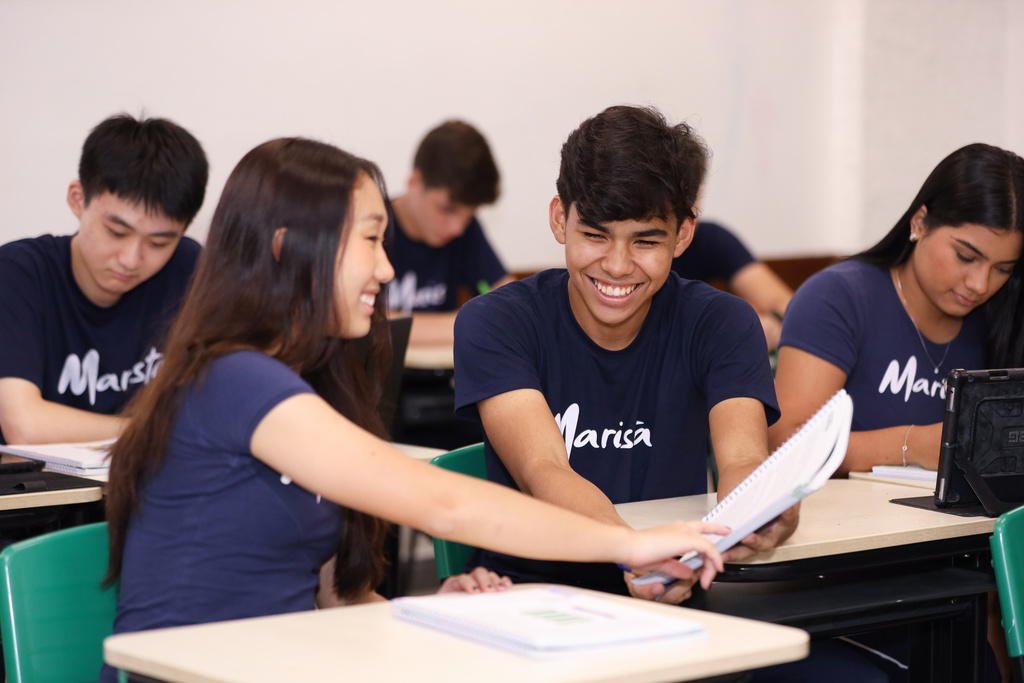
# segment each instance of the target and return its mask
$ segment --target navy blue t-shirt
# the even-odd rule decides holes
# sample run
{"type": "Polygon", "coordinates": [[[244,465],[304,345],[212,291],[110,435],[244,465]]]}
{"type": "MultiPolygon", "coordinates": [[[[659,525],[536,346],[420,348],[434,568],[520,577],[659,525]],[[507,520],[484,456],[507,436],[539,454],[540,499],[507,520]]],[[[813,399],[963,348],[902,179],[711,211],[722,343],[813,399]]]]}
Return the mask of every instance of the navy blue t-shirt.
{"type": "MultiPolygon", "coordinates": [[[[569,305],[566,270],[548,270],[470,301],[460,312],[455,326],[455,381],[457,414],[479,420],[476,402],[513,390],[531,388],[543,393],[564,437],[572,469],[597,486],[614,504],[707,492],[708,410],[725,399],[750,396],[764,403],[769,424],[779,417],[763,331],[756,315],[746,302],[699,282],[683,280],[673,273],[652,300],[651,308],[635,340],[624,350],[610,351],[595,344],[577,323],[569,305]]],[[[614,565],[538,562],[482,551],[480,563],[517,581],[549,581],[623,593],[626,589],[621,572],[614,565]]],[[[489,479],[514,488],[514,482],[489,443],[485,440],[489,479]]]]}
{"type": "Polygon", "coordinates": [[[213,361],[203,381],[188,388],[176,418],[164,458],[155,473],[143,485],[140,510],[131,517],[126,537],[115,633],[284,613],[313,609],[320,566],[338,546],[339,507],[293,483],[252,455],[249,449],[252,433],[268,412],[287,398],[313,390],[289,367],[260,353],[241,350],[213,361]]]}
{"type": "Polygon", "coordinates": [[[464,234],[442,247],[433,247],[407,238],[392,211],[390,218],[395,227],[390,255],[396,275],[388,287],[388,305],[390,309],[407,313],[422,311],[444,312],[458,310],[460,287],[466,287],[474,295],[479,293],[481,284],[488,288],[506,276],[507,272],[487,240],[477,219],[472,218],[464,234]]]}
{"type": "Polygon", "coordinates": [[[673,260],[672,269],[683,278],[705,281],[719,279],[728,282],[739,270],[755,261],[754,257],[740,240],[731,232],[719,224],[701,221],[697,225],[692,241],[683,254],[673,260]]]}
{"type": "Polygon", "coordinates": [[[115,414],[139,387],[152,379],[161,358],[161,339],[180,306],[201,250],[197,242],[183,237],[167,264],[152,277],[126,293],[111,307],[99,307],[87,298],[75,282],[71,267],[71,236],[46,236],[16,241],[0,248],[0,377],[18,377],[38,385],[45,400],[101,414],[115,414]]]}
{"type": "Polygon", "coordinates": [[[849,260],[832,265],[808,279],[798,290],[787,308],[780,344],[803,350],[836,366],[848,376],[844,386],[855,406],[852,428],[856,431],[874,430],[904,424],[933,424],[942,421],[944,395],[943,380],[953,368],[977,369],[983,367],[983,334],[976,310],[966,317],[959,333],[949,345],[922,341],[900,301],[888,270],[857,260],[849,260]],[[944,358],[938,371],[933,366],[944,358]]]}

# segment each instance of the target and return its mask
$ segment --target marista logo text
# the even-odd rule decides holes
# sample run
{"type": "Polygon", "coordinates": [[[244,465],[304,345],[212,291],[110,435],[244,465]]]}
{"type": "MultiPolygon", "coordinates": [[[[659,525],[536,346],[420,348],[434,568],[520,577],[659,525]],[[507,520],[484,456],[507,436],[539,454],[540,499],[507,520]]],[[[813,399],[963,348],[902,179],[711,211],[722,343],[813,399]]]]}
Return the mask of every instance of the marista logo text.
{"type": "Polygon", "coordinates": [[[130,368],[118,374],[114,373],[98,374],[100,355],[95,349],[89,350],[81,359],[75,354],[69,354],[64,363],[58,382],[58,393],[63,394],[69,389],[77,397],[88,391],[90,405],[95,405],[96,393],[106,391],[125,392],[130,385],[148,383],[156,373],[163,355],[152,346],[144,360],[136,363],[130,368]]]}
{"type": "Polygon", "coordinates": [[[883,394],[887,389],[894,395],[904,392],[904,401],[908,403],[911,393],[921,393],[933,397],[937,396],[945,400],[945,390],[944,383],[940,380],[931,380],[924,378],[917,378],[917,370],[918,364],[916,356],[910,356],[904,369],[901,373],[898,361],[894,359],[890,362],[879,386],[878,393],[883,394]]]}
{"type": "Polygon", "coordinates": [[[651,435],[649,429],[643,426],[643,422],[638,420],[633,427],[623,430],[623,421],[618,423],[619,429],[603,429],[600,433],[595,429],[586,429],[577,433],[580,409],[578,403],[573,403],[565,410],[564,415],[560,413],[554,418],[565,440],[567,455],[571,458],[572,448],[577,447],[587,447],[605,449],[611,447],[618,449],[629,449],[642,444],[651,447],[651,435]]]}

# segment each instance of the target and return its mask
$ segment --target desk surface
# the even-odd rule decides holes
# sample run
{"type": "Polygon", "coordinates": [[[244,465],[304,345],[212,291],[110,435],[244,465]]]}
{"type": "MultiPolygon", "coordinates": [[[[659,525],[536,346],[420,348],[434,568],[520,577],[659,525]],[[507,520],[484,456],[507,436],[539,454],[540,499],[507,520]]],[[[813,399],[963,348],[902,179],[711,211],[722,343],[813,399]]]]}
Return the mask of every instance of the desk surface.
{"type": "Polygon", "coordinates": [[[0,496],[0,511],[14,510],[43,507],[95,502],[101,500],[103,496],[102,482],[97,480],[97,485],[93,487],[26,493],[22,493],[0,496]]]}
{"type": "Polygon", "coordinates": [[[396,449],[417,460],[428,462],[437,456],[449,452],[443,449],[416,445],[396,443],[391,443],[396,449]]]}
{"type": "Polygon", "coordinates": [[[478,683],[485,680],[495,683],[651,682],[688,680],[800,659],[807,654],[809,637],[801,630],[738,618],[612,596],[606,596],[663,613],[702,621],[708,638],[691,642],[655,644],[548,659],[531,659],[396,619],[385,603],[112,636],[104,642],[105,661],[123,669],[175,683],[253,683],[340,678],[355,682],[415,680],[425,683],[478,683]]]}
{"type": "MultiPolygon", "coordinates": [[[[832,479],[821,490],[812,494],[802,502],[798,528],[786,542],[771,551],[762,553],[738,564],[758,564],[783,562],[983,534],[992,534],[996,519],[986,517],[964,517],[890,503],[890,499],[928,495],[922,491],[901,485],[852,480],[832,479]]],[[[715,493],[694,496],[621,504],[615,507],[624,520],[635,528],[648,528],[677,519],[694,520],[702,518],[715,504],[715,493]]]]}
{"type": "Polygon", "coordinates": [[[454,368],[454,354],[452,345],[411,345],[407,348],[404,365],[408,368],[421,369],[432,369],[449,370],[454,368]]]}

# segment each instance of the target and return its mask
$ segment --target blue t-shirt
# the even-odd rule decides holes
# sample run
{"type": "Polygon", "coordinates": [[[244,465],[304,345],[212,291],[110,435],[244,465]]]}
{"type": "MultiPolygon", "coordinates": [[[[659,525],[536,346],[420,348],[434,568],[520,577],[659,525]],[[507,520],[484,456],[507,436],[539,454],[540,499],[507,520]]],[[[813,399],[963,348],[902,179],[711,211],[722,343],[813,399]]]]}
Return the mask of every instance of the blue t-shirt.
{"type": "Polygon", "coordinates": [[[199,255],[199,244],[183,237],[167,264],[160,271],[122,296],[113,306],[103,308],[90,301],[78,287],[71,270],[71,236],[46,236],[16,241],[0,248],[0,377],[15,377],[27,380],[38,386],[45,400],[100,414],[115,414],[141,385],[152,379],[161,358],[161,339],[180,306],[199,255]]]}
{"type": "Polygon", "coordinates": [[[242,350],[214,360],[202,381],[189,387],[176,417],[163,462],[142,488],[140,510],[131,517],[126,537],[115,633],[309,610],[313,608],[320,567],[339,545],[339,507],[291,482],[252,455],[249,446],[253,432],[269,411],[287,398],[313,390],[289,367],[260,353],[242,350]]]}
{"type": "Polygon", "coordinates": [[[388,287],[388,305],[390,309],[407,313],[415,311],[428,312],[457,311],[459,302],[459,287],[465,287],[475,296],[483,283],[487,288],[506,276],[507,272],[487,240],[477,219],[472,218],[464,234],[442,247],[432,247],[408,238],[392,212],[389,216],[395,227],[390,256],[396,275],[388,287]]]}
{"type": "MultiPolygon", "coordinates": [[[[769,423],[776,421],[778,412],[764,335],[757,316],[746,302],[699,282],[683,280],[673,273],[652,300],[651,308],[635,340],[624,350],[610,351],[595,344],[578,325],[569,305],[566,270],[548,270],[470,301],[460,312],[455,326],[455,381],[457,414],[477,420],[476,402],[513,390],[531,388],[542,392],[564,438],[572,470],[596,485],[614,504],[707,492],[708,411],[720,401],[737,397],[752,397],[764,403],[769,423]]],[[[479,555],[482,564],[517,581],[549,581],[625,593],[621,572],[613,565],[585,565],[524,560],[485,551],[479,555]]],[[[489,479],[514,488],[514,482],[489,443],[485,440],[489,479]]]]}
{"type": "Polygon", "coordinates": [[[719,224],[701,221],[697,225],[692,241],[683,254],[673,260],[672,269],[683,278],[706,281],[718,279],[728,282],[739,270],[755,261],[754,257],[740,240],[731,232],[719,224]]]}
{"type": "Polygon", "coordinates": [[[983,366],[983,338],[979,315],[975,311],[967,316],[959,333],[948,346],[934,343],[919,335],[900,301],[888,270],[857,260],[848,260],[833,265],[809,278],[798,290],[787,308],[780,344],[805,351],[834,365],[847,374],[846,389],[854,403],[853,428],[856,432],[907,424],[932,424],[942,421],[944,395],[943,380],[953,368],[977,369],[983,366]],[[933,364],[943,359],[937,373],[933,364]]]}

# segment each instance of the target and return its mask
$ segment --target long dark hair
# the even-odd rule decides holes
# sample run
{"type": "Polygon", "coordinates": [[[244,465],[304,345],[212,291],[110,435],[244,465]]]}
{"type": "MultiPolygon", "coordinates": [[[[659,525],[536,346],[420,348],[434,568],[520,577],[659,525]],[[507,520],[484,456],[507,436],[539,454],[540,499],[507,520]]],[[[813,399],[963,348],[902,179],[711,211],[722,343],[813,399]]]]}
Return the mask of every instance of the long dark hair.
{"type": "MultiPolygon", "coordinates": [[[[352,341],[336,338],[340,323],[335,302],[335,261],[350,228],[350,198],[361,177],[371,178],[384,191],[383,179],[376,165],[321,142],[292,138],[268,141],[246,154],[230,175],[214,215],[190,291],[170,331],[160,372],[128,405],[129,424],[113,449],[106,505],[110,536],[109,582],[120,576],[126,532],[131,515],[138,509],[145,476],[155,471],[162,459],[185,387],[201,379],[212,360],[236,350],[251,349],[266,352],[297,371],[326,401],[358,425],[382,437],[385,432],[376,408],[391,353],[384,296],[377,299],[367,350],[358,351],[352,341]],[[277,228],[288,227],[277,259],[272,245],[277,228]]],[[[383,521],[344,507],[335,582],[340,595],[348,598],[381,581],[384,571],[383,540],[387,527],[383,521]]]]}
{"type": "MultiPolygon", "coordinates": [[[[875,245],[853,257],[886,268],[902,265],[910,258],[916,243],[910,240],[911,220],[922,206],[926,208],[924,223],[928,230],[941,226],[958,227],[965,224],[983,225],[997,231],[1024,233],[1024,159],[1012,152],[982,143],[975,143],[958,149],[940,162],[928,177],[910,206],[892,229],[875,245]]],[[[986,336],[985,360],[989,367],[1024,367],[1024,314],[1022,296],[1024,269],[1021,258],[1015,265],[1009,279],[981,308],[986,336]]]]}

